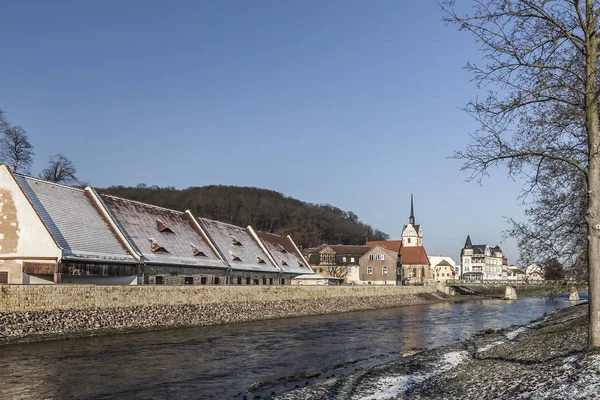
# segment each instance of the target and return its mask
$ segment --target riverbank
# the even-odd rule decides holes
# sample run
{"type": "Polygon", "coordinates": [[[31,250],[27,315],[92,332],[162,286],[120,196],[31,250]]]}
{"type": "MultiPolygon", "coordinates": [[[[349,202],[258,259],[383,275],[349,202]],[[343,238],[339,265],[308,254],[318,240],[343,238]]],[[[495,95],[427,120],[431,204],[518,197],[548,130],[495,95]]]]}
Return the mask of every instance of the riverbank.
{"type": "Polygon", "coordinates": [[[312,287],[196,287],[76,286],[0,286],[0,334],[0,344],[18,343],[168,329],[211,325],[369,310],[450,301],[451,297],[439,292],[433,287],[360,286],[312,287]]]}
{"type": "Polygon", "coordinates": [[[512,398],[535,399],[587,399],[600,396],[600,355],[587,353],[587,303],[560,310],[522,327],[513,327],[506,330],[481,332],[466,341],[402,357],[386,364],[357,371],[349,375],[329,378],[322,382],[281,394],[276,399],[393,399],[397,398],[424,399],[505,399],[512,398]]]}

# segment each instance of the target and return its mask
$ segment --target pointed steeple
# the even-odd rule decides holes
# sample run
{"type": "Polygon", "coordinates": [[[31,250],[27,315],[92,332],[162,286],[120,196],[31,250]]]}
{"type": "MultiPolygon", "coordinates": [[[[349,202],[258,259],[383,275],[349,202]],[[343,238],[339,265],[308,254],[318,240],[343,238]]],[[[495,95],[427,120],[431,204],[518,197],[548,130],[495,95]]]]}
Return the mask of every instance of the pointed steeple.
{"type": "Polygon", "coordinates": [[[411,205],[410,212],[409,223],[413,225],[415,225],[414,208],[413,199],[413,195],[411,192],[411,205]]]}
{"type": "Polygon", "coordinates": [[[470,249],[472,248],[472,244],[471,239],[469,234],[468,233],[464,247],[466,249],[470,249]]]}

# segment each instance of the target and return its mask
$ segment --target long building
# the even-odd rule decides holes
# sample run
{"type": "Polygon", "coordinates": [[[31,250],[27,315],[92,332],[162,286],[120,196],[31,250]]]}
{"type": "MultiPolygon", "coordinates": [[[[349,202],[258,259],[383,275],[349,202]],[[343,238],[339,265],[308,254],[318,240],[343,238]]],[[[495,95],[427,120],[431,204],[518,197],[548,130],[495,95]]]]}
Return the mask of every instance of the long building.
{"type": "Polygon", "coordinates": [[[466,279],[479,280],[483,279],[488,280],[503,279],[503,265],[507,262],[499,246],[492,247],[486,244],[477,245],[473,245],[469,234],[467,236],[464,247],[461,250],[461,274],[462,279],[466,279]]]}
{"type": "Polygon", "coordinates": [[[11,172],[7,166],[0,164],[0,284],[46,284],[55,283],[120,284],[243,285],[286,285],[294,276],[314,273],[291,238],[254,231],[251,226],[245,228],[197,217],[188,211],[183,212],[101,194],[89,187],[81,189],[53,183],[11,172]]]}

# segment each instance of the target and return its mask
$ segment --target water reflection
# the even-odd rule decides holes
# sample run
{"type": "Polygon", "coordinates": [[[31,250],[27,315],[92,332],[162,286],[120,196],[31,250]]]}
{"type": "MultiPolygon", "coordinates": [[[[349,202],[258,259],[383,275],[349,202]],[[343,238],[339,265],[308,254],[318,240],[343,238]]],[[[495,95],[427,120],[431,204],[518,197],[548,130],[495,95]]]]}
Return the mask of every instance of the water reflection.
{"type": "Polygon", "coordinates": [[[523,324],[549,311],[569,306],[568,298],[561,296],[553,298],[525,298],[515,301],[487,300],[437,304],[333,315],[154,332],[0,347],[0,398],[21,399],[56,398],[136,398],[140,399],[185,398],[230,398],[259,380],[268,381],[284,376],[298,374],[309,369],[319,370],[337,363],[417,348],[429,348],[463,339],[477,331],[489,328],[496,329],[516,324],[523,324]]]}

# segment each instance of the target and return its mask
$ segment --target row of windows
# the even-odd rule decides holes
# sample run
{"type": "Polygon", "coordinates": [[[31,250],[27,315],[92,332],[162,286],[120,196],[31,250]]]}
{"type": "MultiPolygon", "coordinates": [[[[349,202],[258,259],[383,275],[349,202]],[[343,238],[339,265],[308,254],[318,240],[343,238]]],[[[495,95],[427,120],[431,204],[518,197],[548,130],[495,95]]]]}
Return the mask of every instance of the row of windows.
{"type": "MultiPolygon", "coordinates": [[[[388,267],[386,266],[382,266],[382,273],[383,275],[387,275],[388,273],[388,267]]],[[[373,267],[368,265],[367,270],[368,275],[372,275],[373,273],[373,267]]]]}
{"type": "MultiPolygon", "coordinates": [[[[245,278],[245,285],[260,285],[261,280],[257,279],[245,278]]],[[[155,276],[155,285],[161,285],[165,284],[164,276],[155,276]]],[[[186,276],[184,279],[184,285],[194,285],[194,277],[186,276]]],[[[273,285],[274,283],[273,278],[262,278],[262,285],[273,285]]],[[[205,285],[209,284],[209,277],[200,277],[200,285],[205,285]]],[[[244,278],[238,277],[234,279],[235,284],[240,285],[244,284],[244,278]]],[[[220,277],[212,277],[212,284],[216,285],[220,284],[220,277]]],[[[285,285],[285,278],[281,278],[280,283],[281,285],[285,285]]]]}
{"type": "Polygon", "coordinates": [[[384,254],[373,254],[369,255],[369,260],[386,260],[386,255],[384,254]]]}

